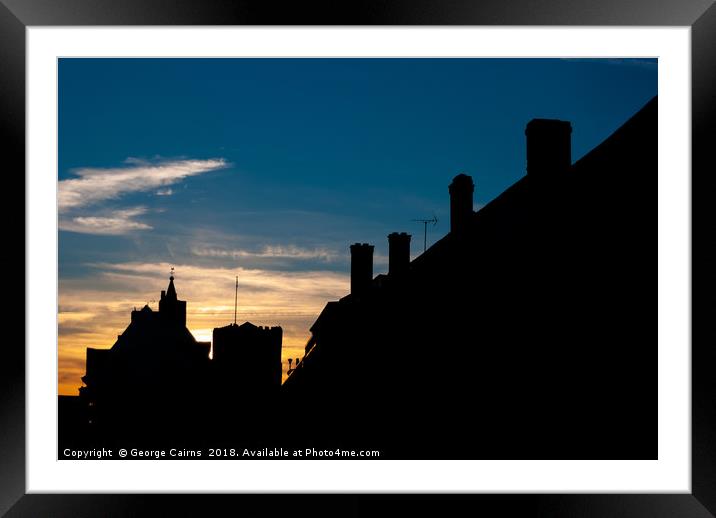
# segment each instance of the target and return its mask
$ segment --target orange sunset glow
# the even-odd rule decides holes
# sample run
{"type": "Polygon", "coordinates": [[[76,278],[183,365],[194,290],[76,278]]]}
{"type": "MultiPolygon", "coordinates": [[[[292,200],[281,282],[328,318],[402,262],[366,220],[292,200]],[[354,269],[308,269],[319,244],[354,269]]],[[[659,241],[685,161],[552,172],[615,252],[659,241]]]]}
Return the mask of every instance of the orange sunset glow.
{"type": "MultiPolygon", "coordinates": [[[[349,291],[349,278],[347,274],[322,271],[280,272],[256,269],[211,268],[163,263],[124,263],[96,265],[97,272],[94,276],[77,280],[60,280],[59,335],[59,395],[77,395],[85,369],[86,347],[110,348],[129,323],[131,310],[147,304],[156,310],[160,291],[167,288],[169,270],[173,265],[176,270],[176,285],[179,297],[187,301],[187,326],[198,341],[211,341],[212,329],[234,322],[234,279],[237,274],[239,279],[237,322],[250,321],[256,325],[283,326],[283,359],[300,357],[309,335],[309,328],[327,301],[339,298],[349,291]]],[[[287,366],[284,360],[284,376],[287,366]]]]}

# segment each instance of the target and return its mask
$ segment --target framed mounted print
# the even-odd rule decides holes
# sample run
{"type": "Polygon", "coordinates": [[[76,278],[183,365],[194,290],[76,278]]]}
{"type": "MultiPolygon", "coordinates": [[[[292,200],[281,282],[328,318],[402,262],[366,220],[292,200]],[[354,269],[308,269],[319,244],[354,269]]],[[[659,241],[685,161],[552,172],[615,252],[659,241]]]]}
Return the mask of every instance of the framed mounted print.
{"type": "MultiPolygon", "coordinates": [[[[713,124],[710,30],[716,22],[714,9],[695,3],[673,15],[643,7],[627,14],[546,8],[529,22],[496,7],[347,12],[204,7],[188,2],[172,13],[142,9],[100,13],[99,4],[70,11],[7,4],[4,17],[5,104],[11,155],[26,172],[26,363],[7,376],[8,455],[7,514],[95,515],[106,497],[74,498],[60,493],[355,493],[350,498],[315,501],[317,507],[339,514],[378,505],[367,493],[475,493],[475,506],[518,505],[539,514],[600,516],[629,508],[629,516],[705,516],[716,507],[711,484],[713,403],[708,292],[710,187],[705,170],[713,124]]],[[[106,504],[135,514],[148,499],[115,495],[106,504]]],[[[183,512],[208,506],[207,497],[178,500],[183,512]]],[[[148,502],[176,505],[167,495],[148,502]]]]}

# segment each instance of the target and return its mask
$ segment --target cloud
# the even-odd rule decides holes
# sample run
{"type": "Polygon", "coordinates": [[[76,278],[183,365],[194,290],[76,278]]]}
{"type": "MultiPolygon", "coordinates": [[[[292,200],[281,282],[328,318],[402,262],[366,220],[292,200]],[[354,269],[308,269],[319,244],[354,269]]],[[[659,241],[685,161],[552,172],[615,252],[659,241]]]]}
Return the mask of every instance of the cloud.
{"type": "Polygon", "coordinates": [[[193,159],[158,162],[149,162],[136,159],[128,159],[126,167],[110,168],[81,168],[73,171],[78,177],[60,181],[58,187],[58,202],[60,212],[83,207],[110,199],[114,199],[128,193],[148,191],[174,184],[186,178],[225,168],[229,164],[222,158],[202,160],[193,159]]]}
{"type": "Polygon", "coordinates": [[[90,265],[96,272],[83,278],[60,279],[59,292],[59,389],[61,394],[76,394],[84,371],[84,362],[75,359],[84,359],[87,347],[109,348],[129,323],[131,310],[147,303],[156,311],[160,291],[167,288],[169,270],[173,265],[176,270],[176,288],[181,299],[187,301],[187,326],[199,339],[206,340],[213,329],[234,322],[234,277],[239,276],[238,301],[238,322],[250,321],[257,325],[281,325],[284,331],[283,344],[283,358],[301,357],[310,334],[309,329],[328,300],[336,300],[349,292],[349,276],[347,272],[342,273],[318,270],[294,272],[282,272],[256,268],[207,267],[188,264],[124,262],[119,263],[97,263],[90,265]]]}
{"type": "Polygon", "coordinates": [[[171,196],[173,193],[174,192],[172,188],[168,188],[166,189],[161,189],[157,190],[155,194],[159,196],[171,196]]]}
{"type": "Polygon", "coordinates": [[[106,235],[121,235],[138,230],[151,230],[152,226],[135,220],[134,218],[147,212],[146,207],[135,207],[131,208],[110,211],[102,215],[96,216],[87,216],[61,217],[58,225],[60,230],[80,233],[106,235]]]}
{"type": "Polygon", "coordinates": [[[286,246],[278,245],[276,246],[265,246],[259,251],[237,250],[231,250],[212,248],[192,248],[191,254],[201,257],[224,258],[240,259],[238,258],[269,258],[292,259],[315,259],[327,262],[335,261],[339,256],[337,252],[323,248],[308,249],[291,245],[286,246]]]}
{"type": "Polygon", "coordinates": [[[274,311],[274,308],[295,310],[307,308],[305,301],[312,301],[307,305],[313,308],[316,302],[345,295],[348,285],[348,274],[324,271],[308,271],[292,272],[274,271],[257,268],[244,268],[208,267],[183,264],[126,262],[128,263],[97,263],[89,265],[101,270],[104,279],[116,281],[116,285],[124,289],[133,288],[140,293],[152,285],[164,288],[167,281],[164,274],[174,267],[177,285],[181,280],[184,292],[187,297],[205,301],[211,298],[228,301],[233,309],[234,278],[239,275],[239,293],[244,295],[244,308],[259,308],[263,311],[274,311]]]}

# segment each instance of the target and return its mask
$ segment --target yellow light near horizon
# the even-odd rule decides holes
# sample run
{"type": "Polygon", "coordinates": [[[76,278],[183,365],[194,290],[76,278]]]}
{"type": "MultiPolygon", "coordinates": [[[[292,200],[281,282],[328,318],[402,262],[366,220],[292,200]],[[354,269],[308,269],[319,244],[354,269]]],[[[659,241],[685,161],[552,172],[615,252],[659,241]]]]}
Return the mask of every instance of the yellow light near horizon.
{"type": "Polygon", "coordinates": [[[204,342],[211,342],[213,334],[213,329],[196,329],[191,331],[192,334],[197,341],[204,342]]]}
{"type": "MultiPolygon", "coordinates": [[[[227,303],[226,298],[233,299],[233,284],[236,272],[244,279],[243,298],[239,300],[238,323],[249,321],[256,325],[281,326],[283,330],[282,367],[285,377],[286,359],[301,357],[313,323],[328,300],[336,300],[349,290],[349,275],[329,271],[283,272],[256,269],[216,268],[179,265],[182,276],[176,283],[180,299],[187,301],[187,326],[197,341],[212,342],[213,328],[226,326],[234,320],[234,305],[227,303]]],[[[132,309],[142,306],[141,302],[166,288],[166,279],[157,279],[156,272],[169,270],[170,265],[166,263],[122,263],[96,265],[97,273],[87,279],[61,279],[59,293],[59,318],[61,327],[58,339],[58,388],[60,394],[77,395],[85,369],[86,349],[90,347],[103,349],[110,348],[129,323],[132,309]]]]}

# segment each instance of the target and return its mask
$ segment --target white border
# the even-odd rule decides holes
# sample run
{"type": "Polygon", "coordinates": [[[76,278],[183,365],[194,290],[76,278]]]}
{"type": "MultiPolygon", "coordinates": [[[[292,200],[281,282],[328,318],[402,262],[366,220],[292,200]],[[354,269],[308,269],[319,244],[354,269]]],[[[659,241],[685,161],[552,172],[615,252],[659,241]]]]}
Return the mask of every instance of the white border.
{"type": "Polygon", "coordinates": [[[27,33],[27,262],[27,492],[154,492],[324,491],[594,492],[690,492],[690,179],[690,28],[295,28],[58,28],[30,27],[27,33]],[[57,271],[47,260],[56,256],[57,94],[56,61],[58,56],[349,56],[622,57],[659,57],[659,215],[659,345],[659,461],[170,461],[57,461],[56,442],[57,365],[56,360],[56,302],[46,288],[57,285],[57,271]]]}

